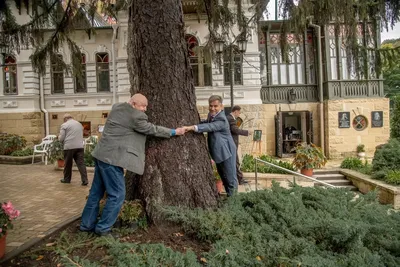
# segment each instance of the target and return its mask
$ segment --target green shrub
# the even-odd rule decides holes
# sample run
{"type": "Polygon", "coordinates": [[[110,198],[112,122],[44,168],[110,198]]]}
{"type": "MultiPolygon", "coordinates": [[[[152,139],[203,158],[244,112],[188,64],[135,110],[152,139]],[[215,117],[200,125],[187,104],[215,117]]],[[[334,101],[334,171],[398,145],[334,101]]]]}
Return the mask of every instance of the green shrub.
{"type": "Polygon", "coordinates": [[[33,154],[33,149],[31,148],[27,148],[23,150],[17,150],[11,153],[10,155],[13,156],[23,157],[24,156],[32,156],[33,154]]]}
{"type": "Polygon", "coordinates": [[[400,185],[400,170],[392,170],[388,171],[385,177],[385,182],[391,184],[396,185],[400,185]]]}
{"type": "MultiPolygon", "coordinates": [[[[295,168],[294,168],[292,163],[277,160],[270,156],[266,155],[263,155],[258,158],[260,159],[290,170],[295,171],[295,168]]],[[[246,154],[243,159],[241,167],[241,170],[245,172],[255,172],[255,164],[254,157],[250,155],[246,154]]],[[[261,173],[273,173],[282,174],[286,174],[288,173],[284,171],[267,165],[262,163],[258,162],[257,170],[261,173]]]]}
{"type": "Polygon", "coordinates": [[[119,213],[119,217],[123,223],[128,223],[126,224],[137,222],[141,218],[144,216],[144,211],[143,207],[139,201],[125,201],[119,213]]]}
{"type": "Polygon", "coordinates": [[[95,165],[94,161],[94,157],[92,155],[91,151],[86,150],[84,154],[84,160],[85,166],[90,167],[94,167],[95,165]]]}
{"type": "Polygon", "coordinates": [[[376,179],[384,179],[387,174],[390,170],[399,170],[400,166],[400,141],[396,139],[390,139],[388,143],[384,145],[379,149],[375,150],[374,158],[372,162],[373,177],[376,179]]]}
{"type": "Polygon", "coordinates": [[[49,160],[52,164],[53,163],[59,160],[63,160],[64,158],[64,153],[63,144],[57,139],[55,139],[51,144],[49,147],[49,160]]]}
{"type": "Polygon", "coordinates": [[[370,164],[368,164],[367,160],[362,167],[356,170],[364,174],[368,175],[372,175],[372,165],[370,164]]]}
{"type": "Polygon", "coordinates": [[[207,260],[207,266],[323,266],[400,266],[400,213],[388,211],[390,207],[378,204],[376,193],[372,193],[354,198],[354,193],[342,189],[293,187],[287,190],[274,185],[272,189],[237,195],[231,198],[220,208],[215,210],[170,208],[166,213],[168,218],[183,225],[186,234],[211,243],[213,248],[202,256],[207,260]]]}
{"type": "Polygon", "coordinates": [[[356,170],[362,168],[364,166],[363,162],[359,158],[353,157],[346,157],[342,162],[340,166],[342,168],[356,170]]]}
{"type": "Polygon", "coordinates": [[[9,155],[13,152],[18,150],[22,150],[26,145],[26,141],[25,137],[16,135],[14,134],[3,134],[5,135],[0,135],[0,155],[9,155]]]}
{"type": "Polygon", "coordinates": [[[394,106],[394,107],[391,114],[390,126],[390,130],[391,138],[400,138],[400,96],[396,96],[392,98],[394,106]]]}

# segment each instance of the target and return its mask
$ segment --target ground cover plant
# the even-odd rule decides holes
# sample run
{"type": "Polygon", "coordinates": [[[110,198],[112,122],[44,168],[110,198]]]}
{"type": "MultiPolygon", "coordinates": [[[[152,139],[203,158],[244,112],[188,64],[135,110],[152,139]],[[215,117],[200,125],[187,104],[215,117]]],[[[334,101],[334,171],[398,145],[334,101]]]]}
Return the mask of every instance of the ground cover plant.
{"type": "Polygon", "coordinates": [[[164,209],[165,218],[170,222],[158,227],[152,226],[146,230],[122,233],[123,237],[118,240],[99,238],[77,232],[73,224],[70,229],[15,259],[9,266],[46,266],[232,266],[400,266],[400,213],[392,211],[391,206],[378,204],[375,193],[355,197],[355,193],[342,189],[304,188],[296,186],[287,190],[274,184],[272,189],[238,195],[223,201],[218,209],[188,209],[169,207],[164,209]]]}

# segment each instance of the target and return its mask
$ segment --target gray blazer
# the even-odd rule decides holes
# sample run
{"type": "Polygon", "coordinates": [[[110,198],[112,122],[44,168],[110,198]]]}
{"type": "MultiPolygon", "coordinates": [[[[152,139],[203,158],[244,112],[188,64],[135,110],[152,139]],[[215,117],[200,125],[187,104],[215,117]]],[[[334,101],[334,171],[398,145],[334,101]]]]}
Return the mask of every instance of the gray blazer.
{"type": "Polygon", "coordinates": [[[108,164],[121,167],[140,175],[144,173],[145,157],[145,148],[146,136],[149,135],[166,138],[171,137],[171,129],[154,125],[148,122],[148,118],[145,113],[135,109],[129,103],[118,103],[113,105],[112,109],[108,117],[100,140],[92,154],[95,158],[108,164]]]}
{"type": "Polygon", "coordinates": [[[228,121],[223,110],[212,119],[209,114],[207,121],[196,126],[199,133],[208,132],[208,147],[212,158],[216,163],[220,163],[226,160],[232,156],[232,155],[236,155],[236,147],[232,138],[228,121]]]}

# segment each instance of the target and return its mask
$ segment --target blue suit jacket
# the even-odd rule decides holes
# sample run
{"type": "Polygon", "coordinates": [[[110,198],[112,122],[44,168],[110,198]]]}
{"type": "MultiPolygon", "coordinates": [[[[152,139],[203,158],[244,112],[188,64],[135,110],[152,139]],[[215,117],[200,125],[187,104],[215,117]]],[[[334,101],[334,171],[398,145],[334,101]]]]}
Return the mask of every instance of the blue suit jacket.
{"type": "Polygon", "coordinates": [[[212,119],[210,115],[208,115],[208,120],[196,126],[199,133],[208,132],[208,147],[212,158],[216,163],[220,163],[226,160],[236,154],[236,147],[231,134],[230,130],[230,126],[223,110],[219,114],[212,119]]]}

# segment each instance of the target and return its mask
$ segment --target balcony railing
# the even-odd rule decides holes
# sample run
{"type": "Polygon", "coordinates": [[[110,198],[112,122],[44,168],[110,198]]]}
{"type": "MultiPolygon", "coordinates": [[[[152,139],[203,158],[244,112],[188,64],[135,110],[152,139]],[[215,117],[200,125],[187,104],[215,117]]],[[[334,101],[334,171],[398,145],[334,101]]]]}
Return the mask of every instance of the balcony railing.
{"type": "Polygon", "coordinates": [[[307,102],[316,102],[318,99],[318,93],[316,85],[270,85],[272,86],[263,85],[261,89],[261,99],[264,104],[279,103],[286,103],[307,102]]]}
{"type": "Polygon", "coordinates": [[[352,80],[342,80],[340,81],[330,81],[324,83],[324,98],[332,100],[335,99],[359,98],[366,97],[384,97],[383,82],[382,80],[356,81],[352,80]]]}

